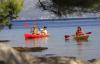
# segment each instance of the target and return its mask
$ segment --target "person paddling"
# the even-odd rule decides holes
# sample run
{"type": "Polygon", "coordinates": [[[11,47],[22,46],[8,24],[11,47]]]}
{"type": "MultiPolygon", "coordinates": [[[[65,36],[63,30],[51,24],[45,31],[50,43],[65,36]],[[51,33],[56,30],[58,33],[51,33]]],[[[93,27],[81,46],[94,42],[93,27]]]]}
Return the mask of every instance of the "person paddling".
{"type": "Polygon", "coordinates": [[[86,35],[83,31],[79,25],[77,28],[76,35],[76,37],[86,36],[86,35]]]}
{"type": "Polygon", "coordinates": [[[39,30],[37,24],[36,26],[35,24],[32,30],[32,34],[37,34],[35,35],[40,34],[39,30]]]}

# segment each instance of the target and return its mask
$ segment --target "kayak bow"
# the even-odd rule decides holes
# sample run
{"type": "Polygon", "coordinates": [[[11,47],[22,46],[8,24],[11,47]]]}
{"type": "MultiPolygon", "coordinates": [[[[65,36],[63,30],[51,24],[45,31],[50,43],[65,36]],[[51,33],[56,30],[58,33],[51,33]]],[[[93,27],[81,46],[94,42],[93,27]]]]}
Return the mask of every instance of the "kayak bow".
{"type": "Polygon", "coordinates": [[[25,38],[25,39],[29,39],[36,38],[48,37],[48,35],[34,34],[26,33],[24,34],[25,38]]]}

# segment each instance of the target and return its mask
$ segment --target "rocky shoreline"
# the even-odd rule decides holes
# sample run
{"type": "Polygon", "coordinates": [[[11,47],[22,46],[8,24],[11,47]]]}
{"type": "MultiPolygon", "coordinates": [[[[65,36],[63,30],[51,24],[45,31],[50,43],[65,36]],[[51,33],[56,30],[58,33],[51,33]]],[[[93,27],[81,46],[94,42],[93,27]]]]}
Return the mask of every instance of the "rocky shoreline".
{"type": "Polygon", "coordinates": [[[37,56],[33,56],[29,54],[25,54],[21,52],[18,52],[16,49],[12,48],[7,44],[0,43],[0,64],[100,64],[100,59],[94,59],[86,61],[84,60],[79,59],[75,57],[60,56],[40,56],[42,57],[37,56]]]}

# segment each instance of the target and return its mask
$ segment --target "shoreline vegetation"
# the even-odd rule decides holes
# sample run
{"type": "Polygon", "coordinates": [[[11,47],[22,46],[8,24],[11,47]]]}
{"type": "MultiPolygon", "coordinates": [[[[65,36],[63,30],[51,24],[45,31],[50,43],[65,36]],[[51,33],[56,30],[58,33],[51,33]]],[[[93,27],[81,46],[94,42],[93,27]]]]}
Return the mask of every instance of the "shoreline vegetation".
{"type": "Polygon", "coordinates": [[[13,48],[9,46],[9,45],[2,42],[1,44],[0,42],[0,64],[100,64],[100,59],[96,59],[86,60],[88,61],[84,60],[74,57],[60,56],[51,56],[47,55],[46,57],[46,55],[42,56],[32,56],[32,55],[27,53],[27,54],[20,52],[13,48]]]}

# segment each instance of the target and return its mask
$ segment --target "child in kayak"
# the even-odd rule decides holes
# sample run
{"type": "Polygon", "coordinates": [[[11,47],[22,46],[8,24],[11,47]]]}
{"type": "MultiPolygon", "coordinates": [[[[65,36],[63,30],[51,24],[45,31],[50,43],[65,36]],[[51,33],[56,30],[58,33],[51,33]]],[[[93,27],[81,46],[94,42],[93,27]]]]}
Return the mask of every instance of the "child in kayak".
{"type": "Polygon", "coordinates": [[[76,37],[86,36],[86,35],[82,30],[80,26],[78,26],[77,29],[76,33],[76,37]]]}
{"type": "Polygon", "coordinates": [[[48,27],[44,26],[43,27],[41,30],[41,35],[48,35],[48,33],[46,29],[48,27]]]}

